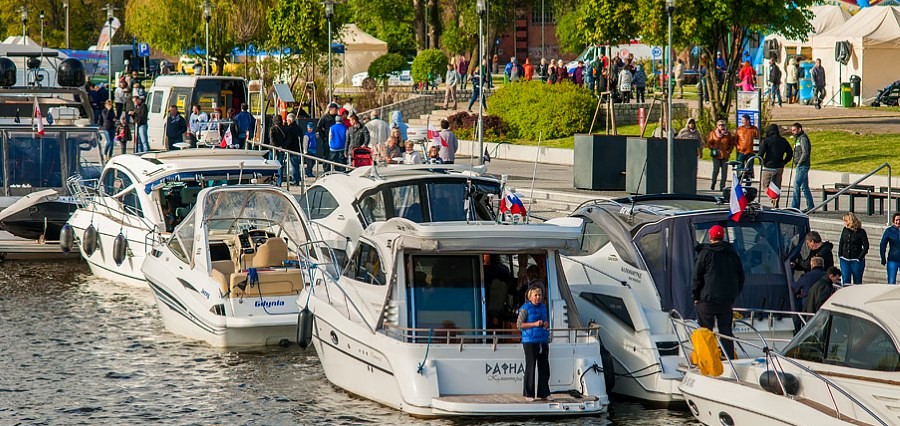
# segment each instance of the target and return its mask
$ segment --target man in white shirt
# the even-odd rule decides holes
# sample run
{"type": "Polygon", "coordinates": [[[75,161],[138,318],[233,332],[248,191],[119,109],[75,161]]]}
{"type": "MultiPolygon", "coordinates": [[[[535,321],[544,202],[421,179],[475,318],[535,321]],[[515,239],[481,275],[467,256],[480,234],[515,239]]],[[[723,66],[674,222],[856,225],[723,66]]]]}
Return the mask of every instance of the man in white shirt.
{"type": "Polygon", "coordinates": [[[189,124],[188,135],[189,141],[192,147],[196,147],[198,141],[202,136],[202,132],[205,132],[208,128],[209,117],[204,111],[203,113],[199,104],[192,104],[192,111],[189,117],[189,124]]]}
{"type": "Polygon", "coordinates": [[[441,122],[441,131],[439,132],[441,140],[439,148],[439,155],[444,164],[453,164],[455,161],[455,154],[458,149],[458,140],[455,134],[449,129],[450,125],[449,121],[444,118],[441,122]]]}

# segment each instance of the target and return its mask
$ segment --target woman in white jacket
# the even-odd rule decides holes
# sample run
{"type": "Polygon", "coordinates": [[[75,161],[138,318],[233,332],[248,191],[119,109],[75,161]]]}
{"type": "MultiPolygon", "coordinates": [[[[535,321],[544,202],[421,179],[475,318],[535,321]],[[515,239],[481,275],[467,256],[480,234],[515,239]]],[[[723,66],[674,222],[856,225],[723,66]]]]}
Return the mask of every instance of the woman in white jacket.
{"type": "Polygon", "coordinates": [[[796,57],[791,57],[785,71],[785,75],[786,95],[789,104],[796,103],[799,93],[799,89],[798,85],[799,81],[799,68],[796,57]]]}
{"type": "Polygon", "coordinates": [[[631,72],[627,67],[623,67],[618,76],[618,82],[619,90],[622,96],[622,103],[630,103],[631,94],[633,77],[631,72]]]}

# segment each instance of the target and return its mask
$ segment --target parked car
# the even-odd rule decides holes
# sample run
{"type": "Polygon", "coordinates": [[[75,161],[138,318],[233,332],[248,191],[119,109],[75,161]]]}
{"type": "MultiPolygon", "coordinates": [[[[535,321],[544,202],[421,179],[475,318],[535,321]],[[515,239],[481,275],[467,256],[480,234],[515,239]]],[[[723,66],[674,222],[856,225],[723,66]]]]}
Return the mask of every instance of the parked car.
{"type": "MultiPolygon", "coordinates": [[[[403,71],[389,74],[388,83],[389,86],[410,86],[414,84],[409,70],[403,70],[403,71]]],[[[353,87],[362,87],[365,80],[369,78],[368,73],[366,72],[361,72],[352,76],[351,81],[353,87]]]]}

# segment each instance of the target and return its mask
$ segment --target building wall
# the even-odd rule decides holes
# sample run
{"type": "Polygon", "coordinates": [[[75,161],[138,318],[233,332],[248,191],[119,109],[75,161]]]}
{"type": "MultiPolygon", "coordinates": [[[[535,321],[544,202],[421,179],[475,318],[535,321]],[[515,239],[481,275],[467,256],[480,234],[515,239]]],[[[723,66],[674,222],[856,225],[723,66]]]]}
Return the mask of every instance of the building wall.
{"type": "MultiPolygon", "coordinates": [[[[499,42],[496,52],[499,57],[499,63],[501,68],[508,62],[510,57],[515,56],[520,63],[524,63],[525,58],[531,58],[533,63],[537,64],[542,56],[541,50],[542,28],[541,22],[540,1],[535,6],[529,5],[522,6],[515,11],[516,15],[512,23],[502,30],[498,36],[499,42]]],[[[543,28],[544,40],[544,56],[548,59],[563,59],[567,61],[575,58],[578,54],[561,54],[559,50],[559,44],[556,34],[555,18],[551,15],[549,1],[545,5],[545,19],[543,28]]]]}

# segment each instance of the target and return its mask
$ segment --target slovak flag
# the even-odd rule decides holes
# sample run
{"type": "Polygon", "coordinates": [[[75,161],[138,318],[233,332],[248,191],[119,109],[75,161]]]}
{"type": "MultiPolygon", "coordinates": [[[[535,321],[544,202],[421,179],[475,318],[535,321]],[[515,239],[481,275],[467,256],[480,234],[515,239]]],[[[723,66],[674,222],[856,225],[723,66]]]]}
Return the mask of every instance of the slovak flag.
{"type": "Polygon", "coordinates": [[[770,181],[769,185],[766,191],[767,194],[770,199],[775,200],[780,196],[780,188],[775,183],[770,181]]]}
{"type": "Polygon", "coordinates": [[[525,217],[526,211],[525,206],[519,198],[507,188],[505,188],[500,204],[499,210],[501,214],[507,213],[514,214],[518,214],[525,217]]]}
{"type": "Polygon", "coordinates": [[[440,131],[436,129],[433,125],[429,125],[427,132],[427,138],[432,141],[433,145],[439,146],[448,147],[448,144],[440,134],[440,131]]]}
{"type": "Polygon", "coordinates": [[[220,148],[228,148],[233,142],[233,138],[232,134],[230,130],[228,130],[223,137],[219,145],[220,148]]]}
{"type": "Polygon", "coordinates": [[[36,134],[42,137],[45,135],[44,127],[43,124],[43,120],[38,101],[36,95],[34,99],[33,116],[33,123],[36,119],[36,131],[35,129],[36,134]]]}
{"type": "Polygon", "coordinates": [[[746,195],[738,177],[736,172],[734,172],[732,180],[732,187],[729,205],[729,213],[731,220],[736,222],[739,221],[742,213],[745,209],[748,203],[747,200],[746,195]]]}

